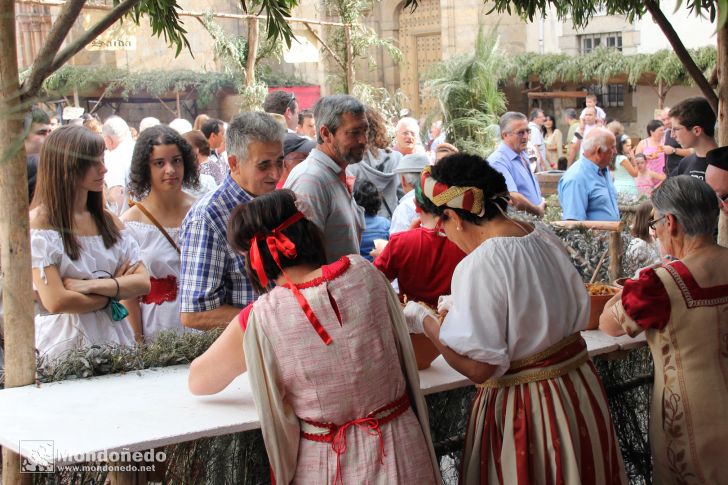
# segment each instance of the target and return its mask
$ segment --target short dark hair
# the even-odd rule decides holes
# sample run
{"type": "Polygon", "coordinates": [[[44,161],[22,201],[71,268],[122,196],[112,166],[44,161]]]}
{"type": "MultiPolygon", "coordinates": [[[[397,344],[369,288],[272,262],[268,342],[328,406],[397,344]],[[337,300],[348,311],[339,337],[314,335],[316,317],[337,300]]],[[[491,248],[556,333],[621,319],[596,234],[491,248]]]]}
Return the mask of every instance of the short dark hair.
{"type": "Polygon", "coordinates": [[[140,134],[135,144],[130,167],[128,189],[129,193],[137,199],[141,199],[149,193],[151,186],[150,157],[155,146],[166,145],[176,145],[179,149],[183,159],[184,170],[183,185],[187,187],[199,188],[199,178],[198,167],[190,144],[174,129],[161,124],[146,129],[140,134]]]}
{"type": "Polygon", "coordinates": [[[544,113],[544,111],[540,108],[535,108],[531,110],[529,118],[529,121],[531,121],[538,117],[539,113],[544,113]]]}
{"type": "Polygon", "coordinates": [[[343,113],[349,113],[356,115],[365,115],[365,106],[354,96],[342,94],[324,96],[318,100],[314,107],[314,114],[316,125],[317,141],[320,145],[324,142],[321,136],[321,127],[326,126],[333,135],[341,124],[343,113]]]}
{"type": "Polygon", "coordinates": [[[212,134],[219,134],[221,127],[224,126],[224,121],[217,119],[207,119],[201,126],[200,131],[202,132],[206,139],[210,140],[209,139],[212,134]]]}
{"type": "Polygon", "coordinates": [[[564,111],[564,115],[569,118],[576,120],[577,119],[577,115],[576,110],[572,108],[569,108],[564,111]]]}
{"type": "Polygon", "coordinates": [[[647,135],[649,136],[654,132],[661,127],[665,125],[661,122],[663,121],[652,119],[647,125],[647,135]]]}
{"type": "Polygon", "coordinates": [[[47,112],[41,109],[37,108],[33,108],[24,116],[24,126],[23,124],[24,131],[29,131],[33,123],[42,124],[50,124],[50,118],[47,112]]]}
{"type": "Polygon", "coordinates": [[[430,169],[432,178],[449,186],[474,187],[481,189],[484,195],[484,215],[480,217],[462,209],[453,209],[444,205],[438,207],[427,198],[423,197],[422,209],[429,214],[440,216],[443,220],[447,220],[447,216],[443,211],[448,208],[455,211],[465,220],[474,224],[481,224],[481,222],[490,220],[506,211],[508,206],[508,190],[505,179],[501,173],[496,170],[486,161],[479,156],[462,153],[445,156],[430,169]]]}
{"type": "MultiPolygon", "coordinates": [[[[298,211],[295,203],[296,195],[290,189],[281,189],[257,197],[247,203],[239,205],[231,214],[228,226],[228,240],[234,250],[245,254],[247,277],[258,293],[267,291],[261,284],[257,274],[250,266],[249,253],[252,239],[255,235],[268,236],[273,230],[298,211]]],[[[290,260],[283,254],[279,253],[281,268],[285,268],[308,263],[318,268],[326,263],[325,248],[321,231],[314,223],[304,218],[293,224],[281,232],[296,245],[296,256],[290,260]]],[[[259,247],[265,273],[267,278],[272,281],[282,275],[266,244],[260,243],[259,247]]]]}
{"type": "Polygon", "coordinates": [[[271,92],[267,95],[263,104],[263,110],[268,113],[284,114],[287,108],[291,108],[292,112],[296,110],[291,107],[291,103],[296,101],[295,93],[281,90],[271,92]]]}
{"type": "Polygon", "coordinates": [[[371,181],[366,180],[362,180],[355,183],[353,196],[357,204],[364,208],[366,216],[376,216],[381,206],[382,202],[381,193],[371,181]]]}
{"type": "Polygon", "coordinates": [[[307,118],[313,118],[314,116],[312,111],[307,109],[305,110],[301,110],[298,115],[298,125],[303,125],[304,119],[307,118]]]}
{"type": "Polygon", "coordinates": [[[706,135],[713,137],[715,132],[716,115],[709,103],[705,98],[699,96],[687,98],[676,105],[669,111],[668,116],[672,118],[677,118],[682,125],[689,129],[695,126],[700,126],[706,135]]]}

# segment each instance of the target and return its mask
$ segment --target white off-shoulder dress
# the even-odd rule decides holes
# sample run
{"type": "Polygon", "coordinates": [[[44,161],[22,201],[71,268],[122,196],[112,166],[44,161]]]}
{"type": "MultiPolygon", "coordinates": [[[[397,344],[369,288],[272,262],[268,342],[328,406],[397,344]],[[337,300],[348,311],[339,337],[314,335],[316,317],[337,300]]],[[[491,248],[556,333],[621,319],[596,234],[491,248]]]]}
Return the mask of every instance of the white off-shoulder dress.
{"type": "MultiPolygon", "coordinates": [[[[140,257],[144,263],[150,275],[152,289],[149,295],[141,298],[140,307],[143,325],[144,341],[148,343],[154,340],[159,331],[172,330],[181,332],[195,332],[182,326],[179,310],[179,295],[178,291],[180,267],[180,257],[176,250],[155,225],[132,221],[127,221],[125,225],[140,247],[140,257]],[[157,285],[166,290],[156,290],[157,285]]],[[[180,228],[164,227],[171,238],[178,242],[180,228]]]]}
{"type": "MultiPolygon", "coordinates": [[[[60,233],[54,230],[42,230],[32,229],[31,234],[31,247],[32,267],[40,270],[41,278],[46,282],[45,267],[56,265],[61,278],[96,279],[113,275],[126,260],[133,264],[139,261],[139,246],[127,230],[122,230],[120,239],[110,248],[106,248],[101,236],[77,236],[80,246],[80,254],[78,260],[72,260],[64,251],[63,243],[60,233]]],[[[114,322],[107,309],[81,314],[62,313],[50,314],[41,309],[41,314],[35,316],[35,333],[36,347],[40,355],[52,361],[59,358],[67,351],[96,344],[116,344],[132,346],[135,342],[132,328],[126,319],[114,322]]]]}

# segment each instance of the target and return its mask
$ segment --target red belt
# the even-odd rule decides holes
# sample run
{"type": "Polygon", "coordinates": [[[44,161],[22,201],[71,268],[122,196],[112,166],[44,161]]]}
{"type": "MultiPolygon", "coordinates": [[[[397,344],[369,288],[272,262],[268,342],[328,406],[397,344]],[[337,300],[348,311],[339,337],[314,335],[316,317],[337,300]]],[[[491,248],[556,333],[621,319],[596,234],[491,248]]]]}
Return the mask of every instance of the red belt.
{"type": "Polygon", "coordinates": [[[177,297],[177,281],[176,277],[171,275],[164,278],[150,278],[151,289],[149,293],[141,297],[141,302],[148,304],[161,304],[167,301],[175,301],[177,297]]]}
{"type": "Polygon", "coordinates": [[[355,419],[342,425],[337,425],[333,423],[325,423],[302,419],[301,437],[313,441],[330,443],[337,456],[337,467],[334,485],[340,481],[343,485],[343,479],[340,472],[340,457],[346,450],[346,432],[349,427],[356,426],[379,439],[380,462],[382,462],[385,455],[382,433],[380,427],[401,415],[410,408],[410,400],[406,393],[396,400],[370,413],[364,417],[355,419]]]}

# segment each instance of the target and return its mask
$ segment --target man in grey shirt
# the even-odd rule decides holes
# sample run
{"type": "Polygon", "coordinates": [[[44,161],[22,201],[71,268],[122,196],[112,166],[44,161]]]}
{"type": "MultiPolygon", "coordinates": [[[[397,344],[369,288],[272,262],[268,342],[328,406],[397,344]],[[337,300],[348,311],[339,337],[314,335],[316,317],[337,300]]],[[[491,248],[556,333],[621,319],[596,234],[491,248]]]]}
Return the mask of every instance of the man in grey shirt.
{"type": "Polygon", "coordinates": [[[317,146],[302,163],[293,168],[283,187],[293,190],[299,199],[306,201],[311,207],[312,213],[306,215],[323,231],[327,262],[331,263],[348,254],[359,254],[361,235],[365,226],[363,209],[359,207],[353,199],[351,186],[346,177],[346,168],[349,164],[360,163],[366,148],[368,125],[364,105],[354,97],[347,95],[332,95],[320,99],[314,107],[314,117],[316,125],[317,146]]]}

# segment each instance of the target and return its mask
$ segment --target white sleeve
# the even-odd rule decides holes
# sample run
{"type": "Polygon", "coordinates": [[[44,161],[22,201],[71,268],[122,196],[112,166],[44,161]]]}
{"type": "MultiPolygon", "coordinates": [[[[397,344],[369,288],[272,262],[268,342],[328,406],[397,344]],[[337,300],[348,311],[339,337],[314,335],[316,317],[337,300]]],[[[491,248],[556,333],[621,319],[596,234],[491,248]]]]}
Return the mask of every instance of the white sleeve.
{"type": "Polygon", "coordinates": [[[31,266],[40,270],[40,275],[43,281],[47,282],[44,269],[49,266],[56,265],[60,265],[64,251],[63,240],[58,232],[51,230],[31,230],[30,234],[31,242],[31,266]]]}
{"type": "Polygon", "coordinates": [[[120,244],[121,252],[121,257],[119,264],[123,263],[125,260],[132,264],[139,262],[141,257],[140,252],[140,248],[138,243],[127,227],[121,231],[121,240],[116,244],[120,244]]]}
{"type": "Polygon", "coordinates": [[[498,367],[492,378],[500,377],[507,371],[510,365],[507,337],[508,303],[509,299],[504,288],[498,283],[505,280],[498,275],[499,270],[490,260],[487,253],[477,251],[461,261],[455,271],[452,281],[452,292],[453,304],[442,325],[439,338],[443,344],[460,354],[477,361],[487,363],[498,367]]]}

